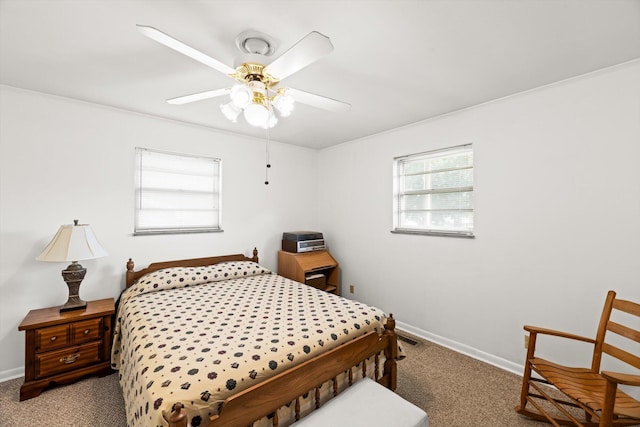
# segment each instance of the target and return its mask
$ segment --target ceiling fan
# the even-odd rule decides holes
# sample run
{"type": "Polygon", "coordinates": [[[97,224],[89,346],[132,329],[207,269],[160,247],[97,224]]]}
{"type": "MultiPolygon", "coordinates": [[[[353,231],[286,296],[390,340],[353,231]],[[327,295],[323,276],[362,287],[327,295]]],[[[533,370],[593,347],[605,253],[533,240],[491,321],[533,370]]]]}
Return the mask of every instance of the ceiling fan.
{"type": "Polygon", "coordinates": [[[267,64],[267,56],[273,52],[273,44],[266,35],[255,32],[245,32],[239,35],[236,41],[238,46],[247,56],[248,60],[233,68],[185,44],[153,27],[141,25],[137,25],[138,30],[144,35],[155,41],[160,43],[235,79],[237,83],[229,88],[216,89],[168,99],[167,103],[179,105],[226,95],[230,95],[230,102],[220,105],[222,113],[232,122],[236,122],[239,115],[243,113],[245,119],[250,125],[267,129],[274,127],[279,117],[288,117],[293,110],[295,101],[325,110],[337,112],[349,111],[351,104],[289,87],[279,86],[280,82],[284,79],[328,54],[334,49],[329,38],[316,31],[311,32],[274,60],[267,64]]]}

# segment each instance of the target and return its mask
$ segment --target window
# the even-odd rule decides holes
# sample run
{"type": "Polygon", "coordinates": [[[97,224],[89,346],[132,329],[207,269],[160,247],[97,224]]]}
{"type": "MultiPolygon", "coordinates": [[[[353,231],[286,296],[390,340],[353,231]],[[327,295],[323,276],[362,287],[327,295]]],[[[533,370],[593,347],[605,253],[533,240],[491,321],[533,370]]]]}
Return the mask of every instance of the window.
{"type": "Polygon", "coordinates": [[[221,163],[219,159],[161,152],[142,148],[136,148],[136,177],[135,194],[136,198],[134,234],[180,233],[221,231],[220,224],[220,193],[221,163]]]}
{"type": "Polygon", "coordinates": [[[394,232],[407,233],[445,235],[463,237],[473,237],[474,220],[473,215],[473,153],[471,144],[457,147],[399,157],[394,159],[394,232]]]}

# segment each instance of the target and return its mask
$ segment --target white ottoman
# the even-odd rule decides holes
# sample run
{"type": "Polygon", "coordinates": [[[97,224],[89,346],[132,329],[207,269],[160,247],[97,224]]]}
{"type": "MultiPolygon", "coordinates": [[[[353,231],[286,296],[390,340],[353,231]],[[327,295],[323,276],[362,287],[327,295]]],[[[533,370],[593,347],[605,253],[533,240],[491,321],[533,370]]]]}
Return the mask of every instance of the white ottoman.
{"type": "Polygon", "coordinates": [[[291,426],[296,427],[428,427],[428,416],[424,411],[373,380],[368,378],[363,378],[310,414],[291,426]]]}

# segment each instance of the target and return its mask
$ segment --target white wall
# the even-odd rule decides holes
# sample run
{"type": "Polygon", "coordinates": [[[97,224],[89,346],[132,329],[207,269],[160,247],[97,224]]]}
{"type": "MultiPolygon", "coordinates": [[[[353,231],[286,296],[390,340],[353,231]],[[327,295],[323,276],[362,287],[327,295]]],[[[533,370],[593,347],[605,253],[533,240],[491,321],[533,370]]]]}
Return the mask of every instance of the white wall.
{"type": "MultiPolygon", "coordinates": [[[[593,337],[607,290],[616,289],[620,297],[640,300],[640,61],[634,62],[549,86],[322,151],[318,167],[332,172],[322,175],[319,185],[320,223],[334,255],[341,264],[343,290],[353,283],[357,291],[351,296],[394,313],[403,328],[519,373],[524,359],[523,324],[536,324],[574,332],[593,337]],[[392,234],[392,159],[397,156],[473,142],[475,158],[475,239],[392,234]]],[[[573,352],[553,341],[548,349],[576,361],[573,352]]]]}
{"type": "MultiPolygon", "coordinates": [[[[261,262],[274,270],[282,231],[297,229],[323,230],[332,252],[341,264],[343,289],[356,285],[354,297],[394,313],[403,328],[517,372],[524,357],[522,324],[538,324],[593,336],[606,291],[615,288],[622,298],[640,299],[640,61],[631,63],[318,152],[282,144],[272,143],[270,186],[264,186],[264,141],[252,139],[65,99],[0,86],[0,380],[23,374],[24,336],[16,328],[28,310],[64,303],[67,291],[59,272],[66,266],[34,261],[60,225],[76,219],[90,223],[110,256],[81,263],[89,269],[80,293],[85,300],[116,296],[124,286],[124,263],[131,256],[139,268],[153,261],[250,251],[256,245],[261,252],[261,262]],[[191,235],[133,237],[133,157],[135,145],[223,158],[223,233],[191,235]],[[472,142],[475,148],[476,239],[466,239],[392,234],[392,159],[396,156],[472,142]]],[[[574,353],[553,343],[550,350],[575,360],[574,353]]]]}
{"type": "Polygon", "coordinates": [[[315,190],[317,154],[314,150],[271,142],[270,185],[264,186],[265,142],[206,129],[62,98],[0,86],[0,296],[0,380],[24,374],[24,333],[17,330],[19,323],[30,309],[59,305],[66,301],[67,289],[60,272],[67,264],[37,262],[35,258],[51,239],[61,224],[71,224],[74,218],[90,224],[110,256],[82,262],[88,271],[80,291],[82,299],[117,297],[124,286],[125,263],[130,256],[139,268],[156,261],[242,252],[249,255],[255,245],[260,252],[262,264],[275,270],[282,232],[291,229],[313,228],[317,222],[315,190]],[[223,233],[162,236],[132,236],[134,204],[134,150],[136,146],[222,158],[223,173],[223,233]]]}

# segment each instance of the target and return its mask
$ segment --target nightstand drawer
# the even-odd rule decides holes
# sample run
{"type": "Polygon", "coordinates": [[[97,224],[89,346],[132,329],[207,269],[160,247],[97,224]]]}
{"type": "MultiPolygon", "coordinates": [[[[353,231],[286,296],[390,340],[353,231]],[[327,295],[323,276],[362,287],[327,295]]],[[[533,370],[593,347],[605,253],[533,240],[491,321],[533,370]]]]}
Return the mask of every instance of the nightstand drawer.
{"type": "Polygon", "coordinates": [[[54,349],[64,347],[69,345],[68,326],[66,325],[54,326],[36,330],[36,351],[40,352],[54,349]]]}
{"type": "Polygon", "coordinates": [[[36,370],[35,374],[36,378],[44,377],[71,370],[98,362],[100,361],[100,352],[101,342],[95,342],[84,345],[73,347],[62,350],[41,354],[36,356],[36,370]]]}
{"type": "Polygon", "coordinates": [[[102,318],[96,318],[78,322],[75,322],[70,325],[71,329],[71,336],[74,344],[78,344],[102,338],[101,337],[102,327],[102,318]]]}

